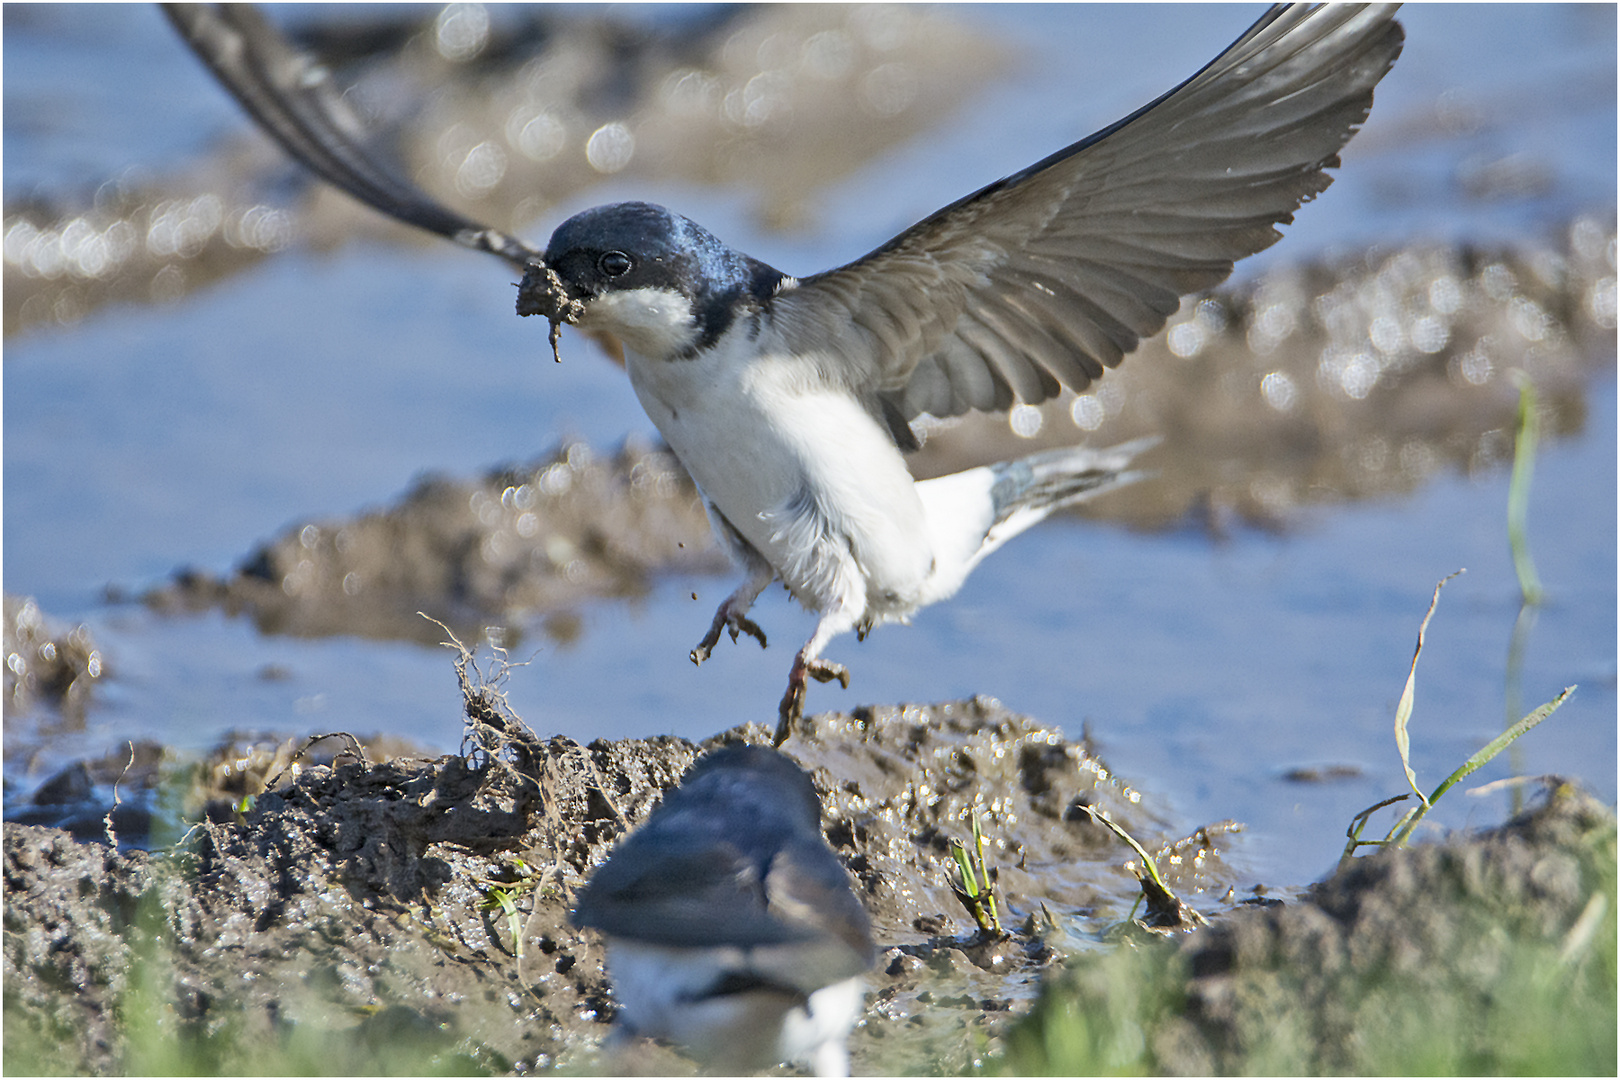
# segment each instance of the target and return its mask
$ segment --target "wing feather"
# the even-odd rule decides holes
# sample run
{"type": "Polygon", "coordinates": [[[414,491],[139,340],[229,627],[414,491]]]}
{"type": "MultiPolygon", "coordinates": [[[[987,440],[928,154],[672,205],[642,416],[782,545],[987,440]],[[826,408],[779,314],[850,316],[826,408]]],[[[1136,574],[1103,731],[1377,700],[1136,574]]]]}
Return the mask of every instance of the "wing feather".
{"type": "Polygon", "coordinates": [[[862,396],[881,395],[908,420],[923,412],[944,416],[1048,399],[1066,387],[1081,390],[1163,326],[1185,295],[1224,281],[1237,260],[1273,244],[1298,207],[1326,189],[1340,150],[1370,113],[1374,87],[1398,57],[1404,36],[1390,5],[1285,5],[1271,9],[1228,49],[1185,83],[1115,124],[938,212],[860,260],[785,287],[771,302],[771,315],[789,344],[829,354],[826,373],[862,396]]]}

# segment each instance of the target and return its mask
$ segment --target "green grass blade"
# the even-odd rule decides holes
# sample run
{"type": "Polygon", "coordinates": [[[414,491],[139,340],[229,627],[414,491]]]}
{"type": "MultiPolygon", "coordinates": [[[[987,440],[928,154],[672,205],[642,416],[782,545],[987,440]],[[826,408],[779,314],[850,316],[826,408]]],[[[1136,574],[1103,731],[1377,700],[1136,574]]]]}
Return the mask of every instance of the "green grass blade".
{"type": "Polygon", "coordinates": [[[1437,605],[1440,593],[1445,584],[1465,570],[1459,569],[1437,583],[1428,609],[1419,627],[1416,645],[1408,676],[1396,712],[1394,730],[1396,744],[1407,780],[1412,790],[1426,807],[1429,802],[1418,786],[1416,775],[1410,764],[1408,725],[1413,709],[1415,690],[1415,676],[1417,664],[1423,650],[1426,632],[1437,605]]]}
{"type": "Polygon", "coordinates": [[[983,874],[985,896],[991,923],[997,933],[1001,932],[998,909],[989,869],[984,856],[985,840],[976,811],[972,818],[972,831],[975,844],[978,870],[983,874]]]}
{"type": "Polygon", "coordinates": [[[957,840],[950,840],[950,849],[957,862],[962,879],[964,892],[972,898],[977,899],[979,895],[978,879],[965,849],[957,840]]]}
{"type": "Polygon", "coordinates": [[[1161,890],[1165,887],[1154,860],[1138,842],[1122,827],[1115,823],[1105,810],[1094,806],[1083,806],[1079,808],[1094,821],[1102,825],[1134,851],[1142,861],[1145,873],[1161,890]]]}
{"type": "Polygon", "coordinates": [[[1405,821],[1393,841],[1398,846],[1403,845],[1429,808],[1453,786],[1480,768],[1517,739],[1546,719],[1563,704],[1576,688],[1572,685],[1564,689],[1560,694],[1507,729],[1476,753],[1442,782],[1409,819],[1405,821]]]}
{"type": "Polygon", "coordinates": [[[1537,605],[1543,600],[1544,592],[1529,551],[1526,526],[1530,488],[1539,433],[1539,422],[1536,410],[1536,395],[1533,383],[1521,370],[1511,373],[1520,390],[1514,447],[1514,459],[1508,496],[1507,517],[1508,535],[1513,562],[1525,605],[1537,605]]]}
{"type": "Polygon", "coordinates": [[[1572,684],[1553,699],[1527,715],[1469,758],[1467,762],[1439,785],[1430,797],[1431,804],[1439,798],[1450,788],[1488,762],[1518,738],[1541,723],[1560,707],[1576,688],[1572,684]]]}

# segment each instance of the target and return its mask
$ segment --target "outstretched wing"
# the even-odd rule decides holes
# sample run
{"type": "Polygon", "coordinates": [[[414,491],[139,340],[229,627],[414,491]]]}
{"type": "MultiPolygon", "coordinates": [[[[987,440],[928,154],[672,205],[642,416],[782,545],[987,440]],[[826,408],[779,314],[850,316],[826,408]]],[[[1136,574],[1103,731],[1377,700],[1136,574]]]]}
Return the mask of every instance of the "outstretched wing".
{"type": "Polygon", "coordinates": [[[1206,68],[1134,114],[1015,175],[1000,180],[938,212],[858,261],[785,288],[771,302],[775,324],[790,344],[832,348],[829,367],[861,394],[876,393],[908,420],[924,411],[941,417],[1046,400],[1066,386],[1079,391],[1162,327],[1185,295],[1227,278],[1235,261],[1271,245],[1299,206],[1328,187],[1340,150],[1370,113],[1374,87],[1395,62],[1405,37],[1391,6],[1290,5],[1274,7],[1206,68]]]}
{"type": "Polygon", "coordinates": [[[284,149],[324,179],[381,212],[475,250],[497,255],[521,271],[541,253],[524,242],[449,210],[375,162],[360,142],[360,125],[331,84],[327,70],[295,49],[249,4],[166,3],[161,5],[180,35],[238,101],[284,149]]]}

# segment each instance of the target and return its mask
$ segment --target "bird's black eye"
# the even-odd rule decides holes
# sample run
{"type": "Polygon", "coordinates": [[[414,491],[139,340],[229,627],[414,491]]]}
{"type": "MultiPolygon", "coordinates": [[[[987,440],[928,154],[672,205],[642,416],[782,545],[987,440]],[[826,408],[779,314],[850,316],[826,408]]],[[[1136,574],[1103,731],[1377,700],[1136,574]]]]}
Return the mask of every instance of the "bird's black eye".
{"type": "Polygon", "coordinates": [[[598,264],[599,268],[603,274],[609,277],[620,277],[631,270],[633,264],[631,258],[623,252],[615,250],[604,253],[599,259],[598,264]]]}

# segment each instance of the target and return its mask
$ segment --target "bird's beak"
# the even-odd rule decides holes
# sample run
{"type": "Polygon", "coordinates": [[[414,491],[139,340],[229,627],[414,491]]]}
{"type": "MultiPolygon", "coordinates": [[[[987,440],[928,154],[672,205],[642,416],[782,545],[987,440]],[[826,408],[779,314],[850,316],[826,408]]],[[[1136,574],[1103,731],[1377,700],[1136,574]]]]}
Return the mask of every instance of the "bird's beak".
{"type": "Polygon", "coordinates": [[[519,316],[542,315],[550,322],[549,340],[556,361],[560,363],[559,341],[561,324],[576,324],[584,312],[584,301],[570,297],[561,278],[540,259],[529,263],[518,287],[516,310],[519,316]]]}

